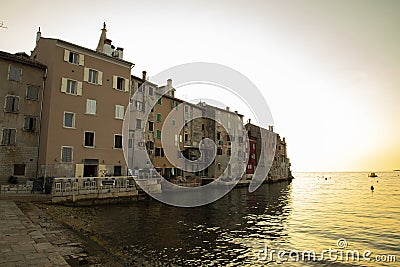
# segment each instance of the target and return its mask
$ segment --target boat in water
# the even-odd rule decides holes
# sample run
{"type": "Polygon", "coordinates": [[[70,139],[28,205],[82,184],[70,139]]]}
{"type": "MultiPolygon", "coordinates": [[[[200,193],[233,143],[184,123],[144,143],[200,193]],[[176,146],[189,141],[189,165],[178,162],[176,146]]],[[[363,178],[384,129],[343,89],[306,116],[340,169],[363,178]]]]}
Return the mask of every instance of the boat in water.
{"type": "Polygon", "coordinates": [[[373,177],[371,178],[375,177],[378,177],[376,173],[372,172],[369,174],[368,173],[368,177],[373,177]]]}

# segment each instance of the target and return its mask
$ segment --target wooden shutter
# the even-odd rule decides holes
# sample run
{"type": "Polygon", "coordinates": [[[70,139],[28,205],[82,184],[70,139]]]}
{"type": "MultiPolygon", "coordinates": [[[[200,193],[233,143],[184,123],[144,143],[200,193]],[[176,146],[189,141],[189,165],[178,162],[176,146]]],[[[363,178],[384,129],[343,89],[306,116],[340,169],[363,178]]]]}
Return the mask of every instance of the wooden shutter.
{"type": "Polygon", "coordinates": [[[10,137],[9,135],[10,144],[12,145],[16,144],[16,129],[10,129],[10,137]]]}
{"type": "Polygon", "coordinates": [[[84,81],[87,82],[89,81],[89,68],[86,68],[85,66],[84,71],[84,81]]]}
{"type": "Polygon", "coordinates": [[[113,78],[113,89],[117,89],[117,82],[118,78],[117,80],[118,77],[114,75],[113,78]]]}
{"type": "Polygon", "coordinates": [[[69,59],[70,51],[66,49],[64,51],[64,61],[69,62],[69,59]]]}
{"type": "Polygon", "coordinates": [[[75,164],[75,177],[83,177],[84,169],[84,164],[75,164]]]}
{"type": "Polygon", "coordinates": [[[82,96],[82,82],[77,82],[77,94],[78,96],[82,96]]]}
{"type": "Polygon", "coordinates": [[[125,92],[129,92],[130,84],[130,80],[129,79],[125,79],[125,92]]]}
{"type": "Polygon", "coordinates": [[[14,104],[13,111],[15,112],[19,111],[19,97],[14,97],[13,100],[14,100],[14,104]]]}
{"type": "Polygon", "coordinates": [[[67,84],[67,79],[66,78],[62,78],[61,85],[61,92],[65,93],[66,92],[67,84]]]}
{"type": "Polygon", "coordinates": [[[101,85],[102,85],[103,72],[99,71],[98,72],[98,84],[101,85]]]}
{"type": "Polygon", "coordinates": [[[80,66],[84,66],[84,55],[83,54],[79,54],[79,64],[80,66]]]}
{"type": "Polygon", "coordinates": [[[24,122],[24,130],[29,130],[30,120],[30,118],[29,117],[25,117],[24,122]]]}

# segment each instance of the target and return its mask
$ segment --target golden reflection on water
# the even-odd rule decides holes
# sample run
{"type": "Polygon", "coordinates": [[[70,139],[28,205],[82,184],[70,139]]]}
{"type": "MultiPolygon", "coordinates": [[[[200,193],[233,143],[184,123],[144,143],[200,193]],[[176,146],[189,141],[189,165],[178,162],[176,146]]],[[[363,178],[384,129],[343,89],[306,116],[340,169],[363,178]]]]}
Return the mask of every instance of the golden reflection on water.
{"type": "MultiPolygon", "coordinates": [[[[277,259],[262,261],[257,260],[257,253],[267,245],[268,249],[283,250],[313,250],[317,253],[330,249],[337,249],[337,240],[341,238],[347,240],[348,250],[357,250],[362,254],[364,250],[370,250],[373,256],[379,254],[395,254],[400,262],[400,249],[398,245],[400,238],[400,178],[397,173],[378,173],[378,178],[368,178],[366,173],[297,173],[292,183],[286,182],[262,186],[254,193],[248,193],[246,188],[235,189],[219,201],[206,206],[195,208],[176,208],[154,201],[145,201],[126,206],[107,206],[95,209],[96,213],[94,228],[111,247],[129,247],[128,253],[133,257],[142,256],[153,266],[266,266],[281,265],[277,259]],[[375,189],[373,193],[370,188],[372,184],[375,189]]],[[[284,266],[395,266],[394,263],[354,262],[311,262],[283,262],[284,266]]]]}

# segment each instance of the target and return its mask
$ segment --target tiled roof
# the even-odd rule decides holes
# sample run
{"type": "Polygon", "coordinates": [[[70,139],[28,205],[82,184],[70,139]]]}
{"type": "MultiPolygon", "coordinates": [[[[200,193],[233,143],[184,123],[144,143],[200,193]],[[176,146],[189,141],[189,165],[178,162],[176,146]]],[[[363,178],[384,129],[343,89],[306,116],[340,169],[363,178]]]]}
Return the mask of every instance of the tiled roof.
{"type": "Polygon", "coordinates": [[[2,51],[0,51],[0,58],[13,61],[16,62],[44,69],[48,68],[47,67],[47,66],[37,61],[23,55],[23,53],[21,53],[13,54],[2,51]]]}

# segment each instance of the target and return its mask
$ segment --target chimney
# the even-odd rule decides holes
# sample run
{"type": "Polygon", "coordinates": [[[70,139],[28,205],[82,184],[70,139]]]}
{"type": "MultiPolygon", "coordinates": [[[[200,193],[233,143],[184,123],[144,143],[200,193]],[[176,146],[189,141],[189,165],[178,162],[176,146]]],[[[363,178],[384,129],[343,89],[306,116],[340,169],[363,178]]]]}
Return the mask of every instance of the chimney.
{"type": "Polygon", "coordinates": [[[123,52],[124,48],[118,47],[116,48],[117,54],[119,59],[123,59],[123,52]]]}
{"type": "Polygon", "coordinates": [[[251,119],[249,117],[248,122],[250,125],[251,123],[251,119]]]}
{"type": "Polygon", "coordinates": [[[41,35],[40,26],[39,29],[36,35],[36,43],[38,43],[39,39],[40,41],[41,35]]]}
{"type": "Polygon", "coordinates": [[[142,79],[145,80],[147,79],[146,74],[147,76],[147,72],[145,71],[146,70],[142,71],[142,79]]]}
{"type": "Polygon", "coordinates": [[[113,49],[111,43],[113,42],[109,39],[105,39],[104,42],[103,50],[102,52],[107,55],[112,56],[113,49]]]}
{"type": "Polygon", "coordinates": [[[226,110],[226,111],[230,111],[230,109],[227,105],[226,110]]]}
{"type": "Polygon", "coordinates": [[[168,79],[167,82],[167,91],[171,90],[172,88],[172,79],[168,79]]]}
{"type": "Polygon", "coordinates": [[[269,131],[273,132],[273,126],[271,125],[267,126],[269,127],[269,131]]]}

